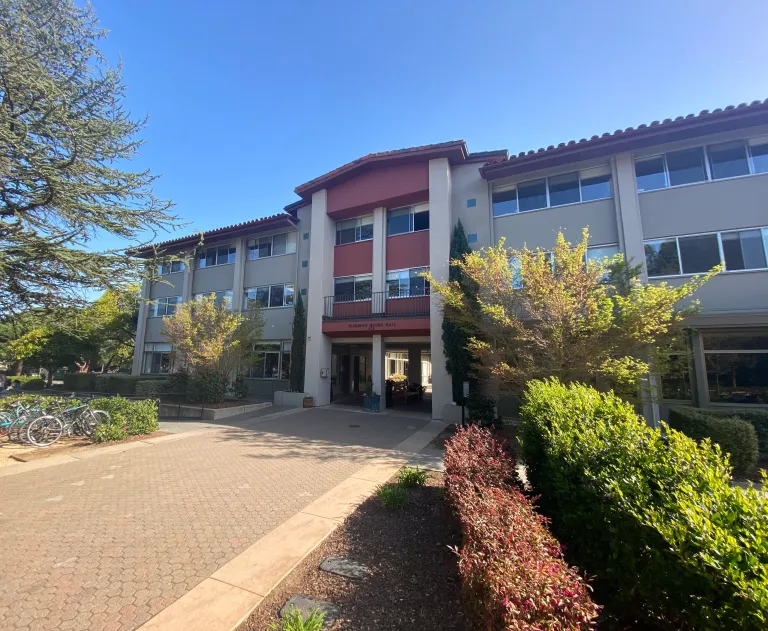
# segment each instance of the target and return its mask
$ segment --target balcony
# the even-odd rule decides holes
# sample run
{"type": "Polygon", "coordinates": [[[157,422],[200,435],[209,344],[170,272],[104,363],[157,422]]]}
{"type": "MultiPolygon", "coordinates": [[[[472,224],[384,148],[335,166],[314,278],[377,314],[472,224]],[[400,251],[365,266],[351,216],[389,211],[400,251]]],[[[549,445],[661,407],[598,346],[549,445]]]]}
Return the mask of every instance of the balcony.
{"type": "Polygon", "coordinates": [[[364,299],[355,299],[355,296],[328,296],[324,298],[324,320],[348,320],[394,318],[398,318],[414,316],[430,316],[430,297],[428,291],[422,294],[394,297],[388,295],[388,292],[373,292],[370,298],[364,299]]]}

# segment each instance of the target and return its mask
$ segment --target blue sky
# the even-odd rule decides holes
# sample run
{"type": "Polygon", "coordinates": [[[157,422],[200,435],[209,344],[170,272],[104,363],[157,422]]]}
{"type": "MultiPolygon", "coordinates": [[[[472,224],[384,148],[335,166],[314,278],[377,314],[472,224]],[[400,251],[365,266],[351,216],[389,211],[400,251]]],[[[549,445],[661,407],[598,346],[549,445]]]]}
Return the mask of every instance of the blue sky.
{"type": "MultiPolygon", "coordinates": [[[[111,31],[101,48],[112,62],[122,57],[129,107],[136,115],[150,114],[146,143],[135,165],[162,174],[155,192],[176,202],[175,212],[190,223],[175,236],[274,214],[295,199],[294,187],[366,153],[464,138],[471,151],[505,148],[517,152],[698,111],[768,97],[768,2],[693,0],[626,2],[596,0],[586,2],[379,0],[323,2],[220,0],[91,0],[103,27],[111,31]]],[[[93,247],[113,247],[116,243],[105,238],[93,247]]]]}

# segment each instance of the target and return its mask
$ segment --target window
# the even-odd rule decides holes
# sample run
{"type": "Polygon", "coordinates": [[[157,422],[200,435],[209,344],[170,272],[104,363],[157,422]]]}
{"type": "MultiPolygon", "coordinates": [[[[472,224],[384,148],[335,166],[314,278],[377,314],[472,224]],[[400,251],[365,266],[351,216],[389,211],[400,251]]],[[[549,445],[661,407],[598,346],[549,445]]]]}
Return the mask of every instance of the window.
{"type": "Polygon", "coordinates": [[[610,259],[614,256],[619,253],[619,249],[618,245],[604,245],[602,246],[598,246],[588,247],[586,254],[586,259],[588,263],[590,261],[595,262],[599,262],[605,259],[610,259]]]}
{"type": "Polygon", "coordinates": [[[668,356],[668,361],[665,367],[665,371],[661,378],[661,387],[662,399],[667,400],[689,401],[692,400],[691,368],[689,355],[688,351],[683,350],[677,353],[673,353],[668,356]]]}
{"type": "Polygon", "coordinates": [[[170,344],[154,343],[145,344],[142,371],[144,373],[164,374],[169,372],[172,364],[172,348],[170,344]]]}
{"type": "Polygon", "coordinates": [[[275,285],[256,287],[245,289],[244,294],[244,310],[249,310],[254,308],[256,303],[260,304],[262,308],[269,308],[293,306],[294,302],[294,284],[277,284],[275,285]]]}
{"type": "Polygon", "coordinates": [[[231,264],[235,262],[235,256],[236,250],[235,246],[219,246],[205,249],[197,253],[197,268],[201,269],[219,265],[231,264]]]}
{"type": "Polygon", "coordinates": [[[158,266],[158,275],[167,275],[171,273],[178,273],[184,271],[184,263],[181,261],[173,261],[169,262],[161,263],[158,266]]]}
{"type": "Polygon", "coordinates": [[[673,275],[680,275],[680,270],[676,239],[664,239],[654,241],[646,242],[644,246],[648,276],[651,277],[673,275]]]}
{"type": "Polygon", "coordinates": [[[193,300],[200,300],[209,296],[214,296],[214,303],[217,305],[223,304],[226,300],[226,305],[231,311],[233,304],[233,290],[223,290],[219,291],[197,293],[193,295],[193,300]]]}
{"type": "Polygon", "coordinates": [[[373,239],[373,215],[353,219],[337,222],[336,227],[336,245],[341,245],[373,239]]]}
{"type": "Polygon", "coordinates": [[[254,239],[248,241],[248,259],[253,260],[286,254],[291,254],[296,252],[296,232],[290,232],[275,235],[262,237],[254,239]]]}
{"type": "Polygon", "coordinates": [[[649,277],[703,273],[708,272],[712,267],[725,262],[725,272],[761,269],[768,269],[768,229],[764,228],[751,229],[696,235],[649,241],[645,243],[646,262],[649,277]]]}
{"type": "Polygon", "coordinates": [[[181,303],[181,296],[173,296],[171,297],[158,298],[154,303],[154,307],[152,315],[155,317],[169,316],[175,314],[176,306],[181,303]]]}
{"type": "Polygon", "coordinates": [[[749,331],[739,330],[716,332],[702,332],[703,342],[710,400],[716,402],[746,404],[768,404],[768,329],[758,329],[749,331]]]}
{"type": "Polygon", "coordinates": [[[657,190],[668,186],[664,159],[663,156],[635,162],[637,188],[639,192],[657,190]]]}
{"type": "Polygon", "coordinates": [[[768,143],[764,142],[761,144],[750,144],[750,151],[752,167],[752,172],[757,174],[760,173],[768,173],[768,143]]]}
{"type": "Polygon", "coordinates": [[[598,167],[570,173],[517,184],[516,187],[503,190],[494,191],[492,195],[493,215],[497,217],[550,207],[608,198],[612,196],[610,171],[608,167],[598,167]]]}
{"type": "Polygon", "coordinates": [[[430,292],[430,288],[429,281],[422,276],[430,268],[424,267],[393,271],[388,271],[386,276],[387,292],[387,298],[400,298],[409,297],[428,296],[430,292]]]}
{"type": "Polygon", "coordinates": [[[427,203],[421,205],[390,210],[387,215],[387,234],[390,236],[429,229],[429,212],[427,203]]]}
{"type": "Polygon", "coordinates": [[[291,342],[263,342],[254,346],[254,359],[252,367],[248,370],[248,377],[252,378],[269,379],[288,379],[290,374],[290,360],[291,342]]]}
{"type": "Polygon", "coordinates": [[[666,159],[670,186],[674,186],[704,181],[708,180],[705,166],[703,148],[695,148],[680,151],[672,152],[666,154],[666,159]]]}
{"type": "Polygon", "coordinates": [[[523,283],[521,273],[521,265],[519,259],[516,256],[510,257],[509,262],[510,272],[512,277],[511,284],[514,289],[519,289],[523,287],[523,283]]]}
{"type": "Polygon", "coordinates": [[[740,141],[707,146],[707,153],[709,157],[711,173],[713,179],[717,179],[747,175],[750,173],[749,164],[746,145],[741,141],[740,141]]]}
{"type": "Polygon", "coordinates": [[[710,234],[701,236],[681,237],[678,238],[678,246],[682,270],[683,274],[705,273],[720,263],[720,258],[718,238],[717,234],[710,234]]]}
{"type": "Polygon", "coordinates": [[[372,274],[343,277],[336,278],[334,282],[334,292],[335,302],[348,302],[366,300],[370,300],[372,296],[372,274]]]}

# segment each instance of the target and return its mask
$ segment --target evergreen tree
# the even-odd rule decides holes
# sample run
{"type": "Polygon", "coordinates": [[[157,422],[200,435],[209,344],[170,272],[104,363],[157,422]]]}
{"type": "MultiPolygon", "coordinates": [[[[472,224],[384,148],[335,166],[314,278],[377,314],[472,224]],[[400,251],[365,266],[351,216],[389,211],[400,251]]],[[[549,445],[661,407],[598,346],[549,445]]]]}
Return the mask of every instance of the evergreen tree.
{"type": "Polygon", "coordinates": [[[296,298],[294,309],[294,318],[292,332],[292,336],[290,374],[290,390],[297,392],[303,392],[304,388],[304,380],[306,349],[306,315],[301,294],[300,292],[296,298]]]}
{"type": "MultiPolygon", "coordinates": [[[[450,311],[454,308],[447,303],[444,307],[443,329],[442,336],[446,361],[446,370],[451,375],[453,399],[455,403],[461,404],[463,396],[463,382],[471,379],[473,357],[469,349],[469,340],[474,334],[466,319],[462,320],[454,317],[450,311]]],[[[462,224],[460,219],[454,228],[451,242],[450,253],[451,266],[449,272],[449,283],[456,283],[458,288],[467,296],[466,305],[474,304],[474,298],[472,294],[472,285],[460,266],[453,264],[454,261],[462,261],[466,255],[472,251],[470,247],[462,224]]]]}
{"type": "Polygon", "coordinates": [[[111,288],[139,277],[145,263],[128,254],[124,247],[106,251],[93,251],[93,240],[109,235],[133,241],[146,232],[151,240],[158,231],[176,226],[176,218],[168,213],[171,203],[155,197],[151,187],[156,177],[147,170],[124,170],[128,161],[138,152],[143,142],[137,137],[147,119],[134,119],[122,106],[125,90],[120,67],[110,67],[95,44],[107,34],[98,25],[91,5],[77,6],[73,0],[0,0],[0,311],[15,314],[26,308],[82,303],[82,288],[111,288]]]}

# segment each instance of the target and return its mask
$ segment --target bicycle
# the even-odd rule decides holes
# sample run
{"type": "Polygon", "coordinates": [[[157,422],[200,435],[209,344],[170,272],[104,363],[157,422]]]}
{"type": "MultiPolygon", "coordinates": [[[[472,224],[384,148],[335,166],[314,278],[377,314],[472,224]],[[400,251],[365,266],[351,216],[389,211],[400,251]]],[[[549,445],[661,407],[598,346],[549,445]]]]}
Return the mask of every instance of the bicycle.
{"type": "Polygon", "coordinates": [[[90,437],[97,426],[102,423],[108,423],[112,419],[106,411],[91,409],[89,403],[82,403],[66,409],[56,414],[50,414],[38,417],[28,424],[26,432],[27,438],[32,444],[42,447],[50,446],[65,434],[69,436],[76,434],[90,437]]]}

